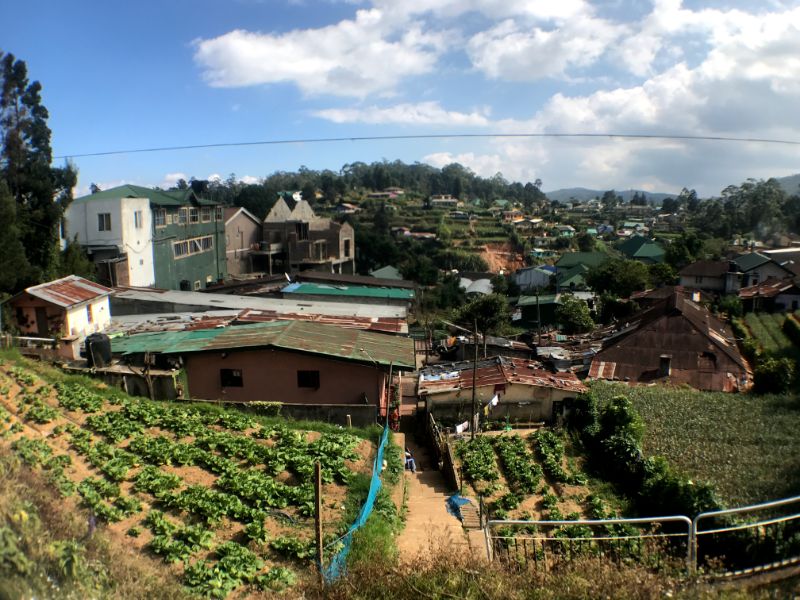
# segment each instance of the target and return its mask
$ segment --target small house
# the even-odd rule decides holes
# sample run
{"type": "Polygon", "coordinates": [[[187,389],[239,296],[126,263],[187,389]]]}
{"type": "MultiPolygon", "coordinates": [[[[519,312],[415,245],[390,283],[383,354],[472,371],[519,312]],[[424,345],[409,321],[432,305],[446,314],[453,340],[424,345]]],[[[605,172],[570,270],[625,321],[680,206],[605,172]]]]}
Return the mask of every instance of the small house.
{"type": "Polygon", "coordinates": [[[541,364],[523,359],[498,356],[487,360],[479,361],[475,367],[472,361],[442,364],[422,370],[418,382],[419,401],[425,401],[429,412],[435,414],[437,419],[469,420],[473,386],[475,380],[475,394],[481,419],[501,420],[506,418],[521,419],[529,422],[550,421],[561,414],[565,401],[573,399],[588,389],[573,373],[552,373],[542,368],[541,364]],[[493,405],[492,400],[496,395],[497,403],[493,405]]]}
{"type": "Polygon", "coordinates": [[[619,330],[604,340],[602,350],[595,355],[590,368],[589,378],[645,384],[660,382],[674,384],[685,384],[698,390],[731,392],[749,389],[752,379],[751,369],[738,350],[732,331],[701,305],[691,300],[687,294],[677,290],[672,295],[650,308],[635,315],[619,330]]]}
{"type": "Polygon", "coordinates": [[[27,288],[7,301],[7,305],[11,308],[14,325],[23,336],[58,339],[58,354],[67,358],[78,358],[80,342],[89,334],[103,331],[110,322],[109,296],[111,289],[78,276],[72,275],[60,279],[27,288]]]}

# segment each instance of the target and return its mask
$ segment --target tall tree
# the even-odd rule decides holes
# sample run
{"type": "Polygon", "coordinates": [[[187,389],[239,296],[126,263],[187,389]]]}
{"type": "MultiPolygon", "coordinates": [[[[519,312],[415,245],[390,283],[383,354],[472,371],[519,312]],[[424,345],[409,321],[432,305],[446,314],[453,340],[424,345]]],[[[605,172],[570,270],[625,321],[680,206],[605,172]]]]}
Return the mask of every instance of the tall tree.
{"type": "Polygon", "coordinates": [[[5,182],[0,178],[0,256],[2,260],[0,264],[0,293],[7,292],[14,292],[17,288],[17,282],[24,279],[30,268],[25,254],[25,250],[19,237],[19,231],[17,225],[16,204],[5,182]]]}
{"type": "Polygon", "coordinates": [[[4,179],[15,202],[20,236],[30,267],[29,276],[17,282],[22,284],[54,277],[58,270],[59,258],[59,227],[64,211],[72,199],[71,192],[77,180],[76,172],[69,163],[60,168],[51,167],[52,155],[50,143],[51,132],[47,124],[48,112],[41,102],[41,84],[37,81],[29,82],[25,63],[15,58],[13,54],[0,54],[0,137],[2,144],[0,151],[0,178],[4,179]]]}

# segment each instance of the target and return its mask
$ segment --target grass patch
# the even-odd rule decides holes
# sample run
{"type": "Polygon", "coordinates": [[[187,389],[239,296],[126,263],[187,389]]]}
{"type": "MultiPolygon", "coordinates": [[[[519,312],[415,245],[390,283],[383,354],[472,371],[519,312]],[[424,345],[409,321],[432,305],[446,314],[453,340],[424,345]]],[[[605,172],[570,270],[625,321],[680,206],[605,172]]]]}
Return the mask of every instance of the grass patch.
{"type": "Polygon", "coordinates": [[[797,468],[800,451],[800,399],[796,396],[727,394],[720,392],[701,392],[693,389],[662,386],[630,386],[595,381],[590,387],[602,405],[616,395],[627,395],[645,423],[643,450],[646,456],[663,456],[675,467],[695,481],[712,484],[721,501],[728,506],[740,506],[793,495],[800,493],[800,472],[797,468]]]}

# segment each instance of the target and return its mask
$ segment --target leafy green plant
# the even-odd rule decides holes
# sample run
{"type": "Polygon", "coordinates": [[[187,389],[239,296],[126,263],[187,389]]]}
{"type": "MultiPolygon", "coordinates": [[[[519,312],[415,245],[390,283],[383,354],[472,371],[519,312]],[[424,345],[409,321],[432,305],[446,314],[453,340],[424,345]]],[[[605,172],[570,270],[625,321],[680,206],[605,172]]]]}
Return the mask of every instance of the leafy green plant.
{"type": "Polygon", "coordinates": [[[532,453],[527,449],[524,440],[518,435],[500,436],[494,438],[494,444],[499,453],[503,468],[503,472],[509,484],[521,492],[528,494],[534,493],[542,475],[542,469],[535,462],[532,453]]]}
{"type": "Polygon", "coordinates": [[[476,483],[482,481],[496,481],[499,477],[492,444],[489,438],[481,436],[469,441],[460,442],[455,451],[462,461],[464,473],[469,481],[476,483]]]}

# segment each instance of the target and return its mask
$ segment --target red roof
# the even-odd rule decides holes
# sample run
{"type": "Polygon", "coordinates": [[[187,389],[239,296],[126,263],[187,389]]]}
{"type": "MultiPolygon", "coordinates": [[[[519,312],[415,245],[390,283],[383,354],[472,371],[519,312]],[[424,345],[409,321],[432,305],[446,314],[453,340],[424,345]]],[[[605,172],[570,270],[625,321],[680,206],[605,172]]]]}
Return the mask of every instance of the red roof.
{"type": "Polygon", "coordinates": [[[28,294],[63,308],[68,308],[109,294],[113,290],[75,275],[71,275],[60,279],[30,287],[25,290],[28,294]]]}
{"type": "Polygon", "coordinates": [[[742,299],[751,299],[757,297],[767,298],[774,297],[793,288],[797,289],[798,286],[794,279],[790,278],[780,280],[771,277],[756,285],[740,289],[739,296],[742,299]]]}

